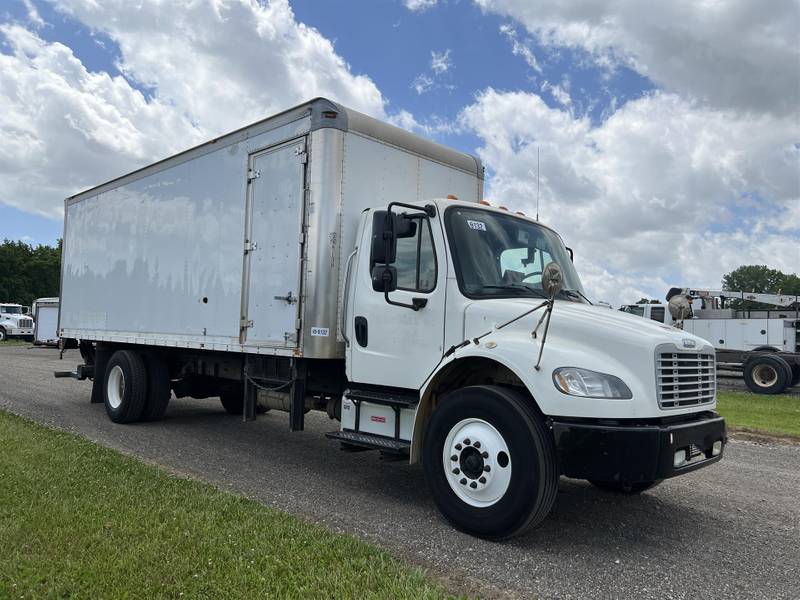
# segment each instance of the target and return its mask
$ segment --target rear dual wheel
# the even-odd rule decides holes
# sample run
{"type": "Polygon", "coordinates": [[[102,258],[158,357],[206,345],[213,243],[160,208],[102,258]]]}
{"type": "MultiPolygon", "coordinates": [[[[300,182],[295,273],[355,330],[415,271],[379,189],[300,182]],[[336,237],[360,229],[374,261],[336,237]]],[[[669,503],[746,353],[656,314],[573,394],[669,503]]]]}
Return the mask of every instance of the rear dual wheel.
{"type": "Polygon", "coordinates": [[[117,350],[106,363],[103,390],[103,398],[107,414],[112,421],[118,423],[130,423],[140,420],[152,421],[160,419],[164,414],[171,395],[169,375],[165,362],[159,355],[148,353],[143,355],[133,350],[117,350]]]}
{"type": "Polygon", "coordinates": [[[793,370],[783,358],[777,355],[763,354],[751,358],[744,364],[744,380],[751,392],[759,394],[780,394],[793,382],[794,376],[793,370]]]}
{"type": "Polygon", "coordinates": [[[470,534],[491,539],[504,539],[518,534],[542,521],[552,508],[557,491],[559,474],[554,442],[535,409],[530,398],[518,391],[496,386],[471,386],[451,393],[442,399],[432,416],[426,431],[423,449],[423,460],[426,478],[437,507],[454,526],[470,534]]]}

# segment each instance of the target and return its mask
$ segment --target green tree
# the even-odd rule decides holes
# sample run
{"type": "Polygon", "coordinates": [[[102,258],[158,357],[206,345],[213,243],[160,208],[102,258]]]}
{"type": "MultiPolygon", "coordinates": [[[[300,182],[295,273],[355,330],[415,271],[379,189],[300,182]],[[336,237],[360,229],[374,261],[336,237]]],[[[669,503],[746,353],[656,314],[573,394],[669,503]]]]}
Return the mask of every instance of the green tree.
{"type": "Polygon", "coordinates": [[[635,303],[638,304],[658,304],[661,302],[660,301],[656,299],[652,299],[644,298],[645,297],[641,298],[635,303]]]}
{"type": "MultiPolygon", "coordinates": [[[[722,285],[725,290],[775,294],[780,293],[788,295],[800,295],[800,278],[795,274],[785,274],[779,270],[770,268],[765,265],[744,265],[723,276],[722,285]]],[[[739,300],[732,303],[734,309],[769,309],[775,307],[756,302],[739,300]]]]}
{"type": "Polygon", "coordinates": [[[14,302],[30,306],[34,300],[41,297],[59,296],[61,253],[61,239],[55,247],[44,245],[35,246],[19,241],[5,240],[0,245],[0,302],[14,302]]]}

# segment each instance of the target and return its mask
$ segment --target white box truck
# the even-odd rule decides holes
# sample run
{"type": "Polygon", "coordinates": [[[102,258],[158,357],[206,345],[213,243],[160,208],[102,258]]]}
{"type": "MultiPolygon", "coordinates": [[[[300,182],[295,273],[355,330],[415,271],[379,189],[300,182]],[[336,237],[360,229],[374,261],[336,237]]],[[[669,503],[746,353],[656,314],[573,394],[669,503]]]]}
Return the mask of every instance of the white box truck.
{"type": "Polygon", "coordinates": [[[33,334],[34,326],[34,321],[31,317],[29,307],[14,303],[0,303],[0,342],[10,338],[17,338],[30,339],[33,334]]]}
{"type": "Polygon", "coordinates": [[[39,298],[33,304],[32,311],[34,318],[34,325],[33,340],[35,345],[48,345],[52,346],[58,344],[58,332],[59,298],[39,298]]]}
{"type": "Polygon", "coordinates": [[[64,347],[79,347],[84,361],[75,371],[56,375],[93,379],[92,401],[103,402],[111,420],[121,423],[162,418],[171,396],[219,397],[226,410],[252,420],[260,409],[287,410],[291,430],[302,430],[307,410],[324,410],[341,425],[327,435],[347,450],[370,449],[423,464],[432,495],[443,515],[458,528],[485,538],[506,538],[542,521],[554,504],[560,475],[586,479],[607,490],[631,494],[720,460],[726,439],[724,420],[715,413],[714,350],[692,335],[593,305],[586,300],[569,251],[556,232],[533,219],[490,206],[482,200],[483,168],[476,158],[436,144],[324,99],[317,99],[67,199],[66,202],[59,333],[64,347]]]}

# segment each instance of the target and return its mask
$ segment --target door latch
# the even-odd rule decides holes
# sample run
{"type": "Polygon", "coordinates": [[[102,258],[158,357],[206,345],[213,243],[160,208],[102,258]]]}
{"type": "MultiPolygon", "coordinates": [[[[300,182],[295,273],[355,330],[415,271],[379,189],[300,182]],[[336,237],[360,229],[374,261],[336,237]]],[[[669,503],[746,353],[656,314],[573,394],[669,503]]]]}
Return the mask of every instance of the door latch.
{"type": "Polygon", "coordinates": [[[278,300],[282,300],[286,302],[291,305],[291,304],[295,304],[297,301],[297,297],[292,296],[292,291],[289,291],[287,296],[274,296],[274,299],[278,300]]]}

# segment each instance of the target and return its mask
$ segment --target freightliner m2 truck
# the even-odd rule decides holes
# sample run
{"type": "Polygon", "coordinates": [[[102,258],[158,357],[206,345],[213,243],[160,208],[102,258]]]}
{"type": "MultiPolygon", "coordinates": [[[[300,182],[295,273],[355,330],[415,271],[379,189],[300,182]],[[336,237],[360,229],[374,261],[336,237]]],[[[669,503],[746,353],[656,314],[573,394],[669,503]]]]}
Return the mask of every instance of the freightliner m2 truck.
{"type": "Polygon", "coordinates": [[[453,525],[472,534],[499,540],[543,521],[555,501],[560,476],[585,479],[605,490],[631,494],[720,460],[727,437],[723,419],[715,413],[715,350],[694,335],[590,304],[560,234],[533,219],[488,205],[483,199],[483,168],[476,158],[436,144],[324,99],[317,99],[66,199],[59,333],[63,348],[78,347],[84,360],[75,371],[56,375],[93,379],[91,396],[117,424],[161,419],[171,397],[220,398],[224,409],[249,421],[265,410],[287,411],[290,430],[302,430],[308,410],[324,411],[340,425],[326,435],[345,450],[369,449],[422,464],[435,504],[453,525]]]}

